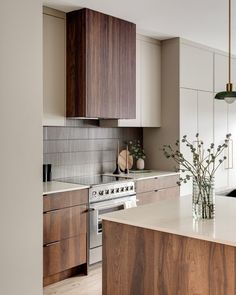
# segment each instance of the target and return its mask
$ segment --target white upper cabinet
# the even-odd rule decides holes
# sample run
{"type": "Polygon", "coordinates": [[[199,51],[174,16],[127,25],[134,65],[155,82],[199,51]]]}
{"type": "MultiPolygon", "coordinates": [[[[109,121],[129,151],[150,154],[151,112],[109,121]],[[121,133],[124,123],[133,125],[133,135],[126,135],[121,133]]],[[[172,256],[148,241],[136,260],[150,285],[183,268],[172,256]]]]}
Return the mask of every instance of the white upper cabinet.
{"type": "Polygon", "coordinates": [[[228,64],[227,62],[228,60],[226,56],[215,53],[215,68],[214,75],[215,83],[215,87],[214,91],[217,93],[218,92],[225,91],[226,89],[226,84],[228,80],[228,64]]]}
{"type": "Polygon", "coordinates": [[[138,39],[136,39],[136,118],[134,119],[128,119],[118,120],[117,124],[118,124],[119,127],[134,127],[141,126],[142,123],[141,118],[141,90],[140,92],[141,86],[141,65],[140,61],[141,57],[141,41],[138,39]]]}
{"type": "Polygon", "coordinates": [[[161,49],[160,45],[155,43],[142,40],[141,43],[141,63],[140,76],[141,108],[141,122],[142,127],[161,127],[161,49]]]}
{"type": "Polygon", "coordinates": [[[108,120],[100,120],[100,125],[103,126],[112,127],[116,126],[121,127],[161,127],[161,46],[159,41],[157,40],[139,35],[137,35],[136,46],[136,119],[108,120]]]}
{"type": "Polygon", "coordinates": [[[207,91],[213,91],[213,52],[211,52],[206,50],[182,43],[180,49],[180,86],[186,88],[202,90],[207,91]]]}
{"type": "Polygon", "coordinates": [[[51,8],[50,10],[45,9],[43,16],[43,126],[61,126],[65,125],[65,56],[65,18],[63,18],[63,14],[59,13],[59,15],[46,14],[45,12],[52,12],[51,8]]]}

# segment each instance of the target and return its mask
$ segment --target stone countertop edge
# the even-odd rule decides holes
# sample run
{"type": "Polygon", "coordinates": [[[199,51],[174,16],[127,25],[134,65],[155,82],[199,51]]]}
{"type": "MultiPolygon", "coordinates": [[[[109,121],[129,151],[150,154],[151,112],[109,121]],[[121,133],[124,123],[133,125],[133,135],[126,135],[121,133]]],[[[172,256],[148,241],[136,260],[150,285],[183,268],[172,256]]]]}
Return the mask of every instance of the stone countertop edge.
{"type": "Polygon", "coordinates": [[[89,187],[89,186],[77,184],[73,184],[64,182],[51,181],[49,182],[44,182],[43,185],[43,195],[47,195],[52,194],[64,192],[71,191],[86,189],[90,188],[89,187]]]}
{"type": "Polygon", "coordinates": [[[103,215],[102,219],[109,221],[157,231],[208,241],[236,247],[236,233],[235,229],[236,219],[236,198],[233,198],[216,195],[216,211],[214,219],[206,220],[194,220],[192,216],[192,201],[191,196],[185,196],[170,200],[163,200],[150,204],[111,213],[103,215]]]}
{"type": "MultiPolygon", "coordinates": [[[[117,176],[120,177],[126,177],[131,179],[135,181],[141,180],[150,179],[158,177],[162,177],[169,176],[179,175],[180,174],[179,172],[169,171],[158,171],[152,170],[151,172],[147,172],[141,173],[142,172],[137,173],[129,172],[131,173],[127,174],[122,173],[118,175],[117,176]]],[[[109,176],[116,176],[112,173],[107,172],[109,173],[104,173],[104,175],[109,176]]]]}

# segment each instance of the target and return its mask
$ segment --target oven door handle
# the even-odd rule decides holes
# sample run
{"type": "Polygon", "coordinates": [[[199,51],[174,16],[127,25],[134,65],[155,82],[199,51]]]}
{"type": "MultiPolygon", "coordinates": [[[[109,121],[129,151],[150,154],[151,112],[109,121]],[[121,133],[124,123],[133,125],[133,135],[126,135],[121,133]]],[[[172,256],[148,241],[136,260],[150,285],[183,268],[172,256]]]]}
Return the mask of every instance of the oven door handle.
{"type": "Polygon", "coordinates": [[[91,212],[95,211],[95,208],[89,208],[85,211],[87,212],[91,212]]]}
{"type": "Polygon", "coordinates": [[[106,206],[102,206],[95,208],[92,209],[97,210],[110,209],[115,208],[119,206],[125,206],[125,202],[119,202],[121,203],[116,203],[113,205],[106,206]]]}

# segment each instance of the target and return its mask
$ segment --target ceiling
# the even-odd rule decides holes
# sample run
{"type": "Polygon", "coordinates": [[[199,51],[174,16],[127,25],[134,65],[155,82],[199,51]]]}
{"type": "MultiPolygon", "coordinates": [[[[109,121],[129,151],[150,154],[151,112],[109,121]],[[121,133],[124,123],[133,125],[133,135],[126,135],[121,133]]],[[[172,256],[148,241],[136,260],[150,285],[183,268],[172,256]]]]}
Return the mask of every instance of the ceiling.
{"type": "MultiPolygon", "coordinates": [[[[228,38],[227,34],[228,10],[228,0],[43,0],[44,5],[67,12],[84,7],[90,8],[108,14],[131,21],[137,24],[137,31],[146,35],[162,39],[166,39],[172,37],[181,37],[216,48],[223,50],[227,50],[228,38]]],[[[233,8],[232,17],[233,21],[232,26],[232,51],[236,54],[236,24],[236,1],[232,1],[233,8]]]]}

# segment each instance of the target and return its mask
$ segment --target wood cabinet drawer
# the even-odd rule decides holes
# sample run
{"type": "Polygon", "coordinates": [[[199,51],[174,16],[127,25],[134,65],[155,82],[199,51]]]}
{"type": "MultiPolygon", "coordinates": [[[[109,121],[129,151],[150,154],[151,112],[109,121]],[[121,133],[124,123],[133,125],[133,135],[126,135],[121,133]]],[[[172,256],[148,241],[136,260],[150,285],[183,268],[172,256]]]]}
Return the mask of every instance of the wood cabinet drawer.
{"type": "Polygon", "coordinates": [[[47,212],[43,214],[43,227],[44,225],[43,234],[43,240],[45,244],[75,236],[80,234],[87,233],[87,204],[78,206],[52,211],[47,212]]]}
{"type": "Polygon", "coordinates": [[[177,182],[179,178],[179,175],[174,175],[170,176],[167,176],[157,177],[149,179],[141,180],[137,181],[136,186],[136,193],[148,192],[152,191],[166,188],[171,187],[177,186],[177,182]]]}
{"type": "Polygon", "coordinates": [[[151,203],[162,200],[171,199],[173,199],[180,196],[180,190],[179,186],[175,186],[177,187],[174,187],[158,190],[150,192],[141,193],[137,194],[137,205],[139,206],[151,203]]]}
{"type": "Polygon", "coordinates": [[[75,237],[71,238],[56,242],[57,243],[49,244],[48,246],[44,246],[43,251],[44,260],[43,263],[43,271],[44,277],[52,275],[82,264],[86,263],[87,258],[87,254],[86,245],[87,236],[85,233],[75,237]]]}
{"type": "Polygon", "coordinates": [[[52,194],[46,195],[43,196],[43,210],[44,212],[52,210],[59,209],[72,206],[83,204],[87,204],[88,202],[88,189],[84,189],[82,190],[69,191],[65,192],[52,194]]]}

